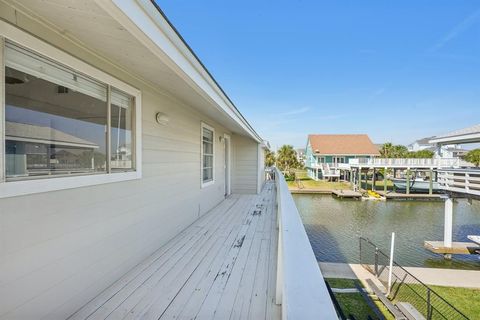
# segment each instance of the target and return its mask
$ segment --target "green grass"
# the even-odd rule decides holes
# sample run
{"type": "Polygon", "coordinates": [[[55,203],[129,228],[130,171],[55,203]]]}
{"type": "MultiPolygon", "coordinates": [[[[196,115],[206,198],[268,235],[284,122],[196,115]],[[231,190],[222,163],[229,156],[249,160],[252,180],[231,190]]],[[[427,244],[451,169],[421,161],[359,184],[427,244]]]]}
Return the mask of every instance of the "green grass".
{"type": "MultiPolygon", "coordinates": [[[[480,289],[474,289],[438,286],[430,286],[430,288],[471,319],[477,319],[480,314],[480,303],[477,298],[480,297],[480,289]]],[[[366,319],[369,315],[374,319],[376,319],[375,315],[360,293],[334,293],[346,317],[351,313],[357,320],[366,319]]],[[[407,286],[403,284],[392,302],[396,303],[401,301],[410,303],[421,312],[424,313],[426,309],[426,305],[424,301],[420,299],[415,299],[414,291],[418,292],[422,297],[426,298],[425,289],[421,285],[415,284],[411,284],[407,286]]],[[[326,280],[332,288],[355,288],[355,283],[359,283],[363,287],[359,280],[326,278],[326,280]]],[[[374,299],[374,302],[386,319],[395,319],[379,300],[374,299]]],[[[432,304],[440,309],[438,300],[432,296],[432,304]]],[[[444,319],[434,312],[431,319],[444,319]]],[[[395,292],[396,288],[395,285],[391,292],[395,292]]]]}
{"type": "MultiPolygon", "coordinates": [[[[326,191],[336,189],[351,189],[349,182],[335,182],[321,181],[316,181],[312,179],[307,176],[306,171],[297,171],[296,173],[297,177],[301,182],[304,188],[307,189],[324,190],[326,191]]],[[[288,185],[290,189],[294,189],[298,188],[297,182],[293,181],[287,181],[287,185],[288,185]]]]}
{"type": "MultiPolygon", "coordinates": [[[[384,182],[383,180],[381,181],[376,181],[375,184],[376,190],[383,191],[384,189],[384,182]]],[[[391,180],[387,180],[387,190],[393,190],[393,183],[391,180]]],[[[372,188],[372,181],[368,181],[367,184],[367,190],[371,190],[372,188]]],[[[364,188],[365,188],[365,184],[363,181],[362,186],[364,188]]]]}
{"type": "MultiPolygon", "coordinates": [[[[456,308],[471,319],[476,319],[480,313],[480,303],[476,297],[480,297],[480,289],[474,289],[438,286],[430,286],[430,288],[456,308]]],[[[416,309],[425,314],[426,314],[426,291],[424,287],[418,284],[411,284],[407,285],[403,284],[394,298],[393,302],[405,301],[411,303],[416,309]]],[[[431,299],[433,307],[443,312],[448,309],[444,303],[443,303],[433,295],[431,299]]],[[[435,319],[442,319],[444,318],[435,313],[434,310],[432,318],[435,319]]],[[[391,292],[396,292],[398,286],[394,286],[391,292]]]]}
{"type": "Polygon", "coordinates": [[[480,295],[480,289],[457,288],[451,287],[435,286],[431,286],[431,288],[468,317],[472,319],[478,318],[480,314],[480,303],[479,299],[480,295]]]}
{"type": "MultiPolygon", "coordinates": [[[[373,319],[377,319],[376,315],[370,307],[366,302],[360,293],[334,293],[335,296],[342,310],[347,317],[351,314],[358,320],[364,320],[368,318],[369,315],[373,319]]],[[[326,280],[332,288],[355,288],[355,283],[359,283],[362,288],[363,286],[359,280],[345,279],[340,279],[328,278],[326,280]]],[[[385,317],[387,319],[394,319],[380,302],[374,301],[377,306],[385,317]]]]}

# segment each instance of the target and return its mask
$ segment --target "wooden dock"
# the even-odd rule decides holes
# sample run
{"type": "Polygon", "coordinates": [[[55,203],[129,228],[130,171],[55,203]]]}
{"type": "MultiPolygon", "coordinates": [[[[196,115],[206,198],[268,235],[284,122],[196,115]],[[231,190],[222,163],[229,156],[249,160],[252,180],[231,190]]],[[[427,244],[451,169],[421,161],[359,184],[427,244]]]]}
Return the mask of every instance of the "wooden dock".
{"type": "Polygon", "coordinates": [[[452,242],[452,247],[446,247],[443,241],[424,241],[424,247],[428,250],[440,254],[480,254],[480,246],[472,242],[452,242]]]}
{"type": "Polygon", "coordinates": [[[441,200],[443,195],[439,194],[430,194],[414,193],[410,193],[410,194],[393,192],[375,191],[382,196],[386,197],[387,200],[437,200],[441,200]]]}
{"type": "Polygon", "coordinates": [[[362,197],[362,193],[356,191],[348,190],[332,190],[331,193],[337,197],[340,198],[348,198],[359,199],[362,197]]]}
{"type": "Polygon", "coordinates": [[[332,194],[332,190],[320,189],[315,189],[301,188],[303,189],[295,188],[290,188],[289,190],[291,194],[332,194]]]}

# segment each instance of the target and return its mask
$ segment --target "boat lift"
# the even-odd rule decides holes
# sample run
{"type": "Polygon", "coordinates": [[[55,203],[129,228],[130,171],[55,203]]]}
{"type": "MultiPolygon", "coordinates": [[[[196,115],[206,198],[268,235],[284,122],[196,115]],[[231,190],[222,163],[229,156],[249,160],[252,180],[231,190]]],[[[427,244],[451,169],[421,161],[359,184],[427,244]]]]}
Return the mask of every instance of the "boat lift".
{"type": "Polygon", "coordinates": [[[444,237],[443,241],[424,241],[425,248],[435,253],[443,254],[449,260],[453,254],[480,254],[480,236],[476,235],[469,235],[468,237],[472,242],[452,242],[453,224],[453,202],[454,198],[466,198],[470,201],[475,200],[480,200],[480,169],[471,169],[445,169],[439,170],[439,180],[440,188],[446,193],[444,197],[445,201],[445,206],[444,213],[445,217],[444,230],[444,237]]]}

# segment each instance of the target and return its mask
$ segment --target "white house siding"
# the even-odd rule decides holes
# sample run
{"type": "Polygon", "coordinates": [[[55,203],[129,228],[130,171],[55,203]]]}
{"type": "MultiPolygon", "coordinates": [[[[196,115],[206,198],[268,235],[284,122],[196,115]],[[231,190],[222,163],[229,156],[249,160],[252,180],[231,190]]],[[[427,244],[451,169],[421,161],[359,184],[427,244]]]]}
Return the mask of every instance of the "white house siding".
{"type": "MultiPolygon", "coordinates": [[[[72,43],[67,42],[57,34],[23,15],[0,3],[0,17],[8,21],[16,21],[21,28],[138,88],[142,91],[143,161],[143,179],[9,198],[0,199],[0,319],[63,319],[87,302],[204,213],[224,199],[224,173],[223,144],[219,142],[218,136],[230,132],[218,124],[204,117],[194,109],[184,105],[175,99],[160,93],[72,43]],[[200,189],[200,127],[202,120],[215,128],[215,184],[200,189]],[[168,115],[170,122],[166,127],[155,123],[155,114],[160,111],[168,115]]],[[[256,177],[250,179],[255,173],[256,156],[250,161],[252,147],[256,152],[256,145],[247,143],[248,139],[232,135],[233,149],[237,151],[236,171],[245,175],[238,176],[239,182],[234,184],[233,192],[244,192],[255,186],[256,177]]]]}
{"type": "Polygon", "coordinates": [[[232,150],[233,154],[232,158],[233,162],[232,167],[232,192],[244,194],[253,193],[257,193],[258,183],[258,143],[251,139],[238,135],[233,135],[232,138],[233,146],[232,150]]]}

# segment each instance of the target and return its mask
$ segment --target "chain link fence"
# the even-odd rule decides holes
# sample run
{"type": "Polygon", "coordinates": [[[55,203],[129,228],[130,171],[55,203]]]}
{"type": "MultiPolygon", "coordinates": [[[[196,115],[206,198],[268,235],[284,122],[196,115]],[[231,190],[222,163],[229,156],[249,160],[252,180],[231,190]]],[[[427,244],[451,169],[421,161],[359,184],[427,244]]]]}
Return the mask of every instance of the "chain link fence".
{"type": "MultiPolygon", "coordinates": [[[[405,302],[410,304],[428,320],[434,319],[435,320],[463,320],[470,319],[433,290],[418,279],[393,260],[392,275],[392,284],[388,298],[395,304],[401,302],[405,302]]],[[[387,289],[388,285],[389,265],[389,256],[383,252],[373,243],[370,240],[360,237],[359,242],[360,261],[361,265],[378,278],[378,279],[387,289]]]]}

